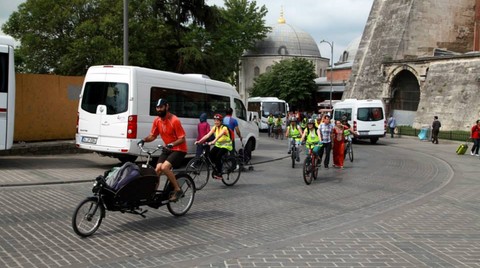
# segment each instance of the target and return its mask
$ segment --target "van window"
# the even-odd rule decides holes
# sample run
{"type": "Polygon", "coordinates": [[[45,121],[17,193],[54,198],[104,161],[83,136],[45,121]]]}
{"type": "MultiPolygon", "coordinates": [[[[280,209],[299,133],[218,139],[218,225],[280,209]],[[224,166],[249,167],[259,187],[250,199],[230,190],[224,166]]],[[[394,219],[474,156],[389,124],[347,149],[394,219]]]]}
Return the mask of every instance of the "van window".
{"type": "Polygon", "coordinates": [[[82,98],[81,109],[90,113],[96,113],[97,107],[99,105],[105,105],[107,108],[107,114],[111,115],[126,112],[128,109],[128,84],[124,83],[104,82],[87,82],[83,93],[82,98]]]}
{"type": "Polygon", "coordinates": [[[336,120],[342,120],[342,117],[345,116],[346,116],[347,120],[350,121],[351,121],[352,108],[339,108],[334,110],[334,117],[332,117],[336,120]]]}
{"type": "Polygon", "coordinates": [[[200,114],[206,112],[208,118],[213,118],[213,114],[219,113],[223,115],[230,106],[230,99],[229,97],[203,93],[156,87],[152,87],[150,95],[150,116],[157,116],[156,107],[156,103],[159,98],[167,99],[169,104],[170,112],[178,117],[187,118],[199,118],[200,114]]]}
{"type": "Polygon", "coordinates": [[[238,99],[234,99],[235,109],[235,113],[236,117],[245,121],[247,121],[247,116],[245,106],[244,106],[242,101],[238,99]]]}
{"type": "Polygon", "coordinates": [[[368,108],[359,108],[358,110],[357,119],[360,121],[376,121],[383,120],[384,118],[383,113],[383,109],[380,107],[370,107],[368,108]]]}
{"type": "Polygon", "coordinates": [[[9,61],[8,54],[6,53],[0,53],[0,77],[5,78],[5,79],[0,80],[0,92],[4,93],[8,93],[8,71],[9,61]]]}

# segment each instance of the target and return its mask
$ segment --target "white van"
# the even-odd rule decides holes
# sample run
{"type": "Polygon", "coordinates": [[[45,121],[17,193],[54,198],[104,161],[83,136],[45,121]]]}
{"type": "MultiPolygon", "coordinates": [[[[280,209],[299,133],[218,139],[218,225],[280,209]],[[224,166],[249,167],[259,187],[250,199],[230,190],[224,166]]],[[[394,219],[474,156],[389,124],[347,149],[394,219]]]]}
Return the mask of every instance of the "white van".
{"type": "Polygon", "coordinates": [[[369,99],[365,100],[349,99],[344,100],[344,101],[336,103],[333,107],[333,120],[342,120],[343,117],[346,117],[353,131],[357,133],[356,139],[370,139],[371,143],[375,144],[380,137],[385,137],[386,129],[386,121],[384,104],[381,100],[369,99]]]}
{"type": "MultiPolygon", "coordinates": [[[[78,118],[76,140],[76,147],[97,152],[102,155],[115,157],[122,161],[134,161],[140,153],[137,142],[149,134],[156,114],[155,103],[160,97],[168,100],[171,112],[179,118],[185,130],[189,156],[194,154],[196,149],[197,127],[201,113],[207,113],[209,124],[213,125],[213,115],[217,113],[224,115],[227,108],[231,107],[234,111],[233,117],[237,118],[245,146],[252,151],[256,149],[259,130],[256,124],[247,120],[248,116],[246,109],[237,91],[230,85],[226,83],[212,80],[205,76],[196,74],[180,74],[130,66],[93,66],[88,69],[80,96],[78,111],[78,118]]],[[[159,136],[154,142],[147,144],[152,147],[163,143],[159,136]]],[[[236,135],[237,150],[241,143],[236,135]]]]}

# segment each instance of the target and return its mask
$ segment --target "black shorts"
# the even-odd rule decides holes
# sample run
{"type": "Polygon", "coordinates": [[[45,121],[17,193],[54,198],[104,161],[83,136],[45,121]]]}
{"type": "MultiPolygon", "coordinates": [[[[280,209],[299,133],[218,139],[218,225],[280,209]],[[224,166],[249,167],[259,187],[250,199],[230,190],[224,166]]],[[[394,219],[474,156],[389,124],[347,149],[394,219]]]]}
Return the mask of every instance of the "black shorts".
{"type": "Polygon", "coordinates": [[[160,155],[157,163],[162,163],[166,161],[167,161],[172,164],[173,169],[174,168],[176,168],[180,167],[186,155],[186,152],[174,151],[171,151],[167,152],[162,152],[162,154],[160,155]]]}

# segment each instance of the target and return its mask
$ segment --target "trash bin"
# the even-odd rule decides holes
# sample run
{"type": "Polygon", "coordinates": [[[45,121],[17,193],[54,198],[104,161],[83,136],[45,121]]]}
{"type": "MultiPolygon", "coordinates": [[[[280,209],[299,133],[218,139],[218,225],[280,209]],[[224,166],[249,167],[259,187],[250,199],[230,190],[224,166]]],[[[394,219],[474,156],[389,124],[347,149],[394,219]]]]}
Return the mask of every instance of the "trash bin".
{"type": "Polygon", "coordinates": [[[422,126],[422,127],[419,134],[418,135],[419,139],[423,141],[428,141],[429,139],[429,126],[422,126]]]}

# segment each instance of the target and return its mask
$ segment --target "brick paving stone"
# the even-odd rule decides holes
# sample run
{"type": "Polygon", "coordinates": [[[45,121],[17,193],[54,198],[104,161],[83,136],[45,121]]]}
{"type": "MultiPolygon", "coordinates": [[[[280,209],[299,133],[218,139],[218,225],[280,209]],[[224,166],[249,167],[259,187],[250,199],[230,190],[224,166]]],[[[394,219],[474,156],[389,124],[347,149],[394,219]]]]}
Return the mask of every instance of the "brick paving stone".
{"type": "MultiPolygon", "coordinates": [[[[477,175],[478,159],[453,155],[456,143],[443,143],[437,146],[405,138],[381,141],[377,146],[359,145],[355,147],[358,158],[343,171],[332,169],[320,171],[323,177],[309,186],[304,185],[299,169],[281,167],[282,160],[254,166],[256,171],[245,173],[238,185],[230,188],[211,180],[204,190],[198,192],[192,210],[185,217],[173,218],[165,209],[151,210],[146,220],[132,215],[107,212],[107,217],[97,233],[89,239],[79,239],[72,233],[69,221],[75,205],[88,195],[91,185],[84,183],[65,185],[57,184],[40,186],[13,187],[7,185],[41,183],[48,179],[55,183],[90,179],[111,164],[110,159],[101,165],[77,155],[64,157],[66,161],[51,157],[41,157],[42,161],[60,161],[62,169],[35,166],[28,170],[24,160],[18,163],[18,155],[0,164],[0,192],[0,265],[7,267],[60,267],[66,264],[75,267],[249,267],[357,267],[479,267],[480,235],[480,183],[477,175]],[[367,159],[376,161],[374,169],[370,168],[367,159]],[[85,169],[80,168],[87,163],[93,167],[85,169]],[[14,201],[16,206],[8,205],[14,201]]],[[[270,147],[258,157],[267,160],[276,147],[270,147]]]]}

